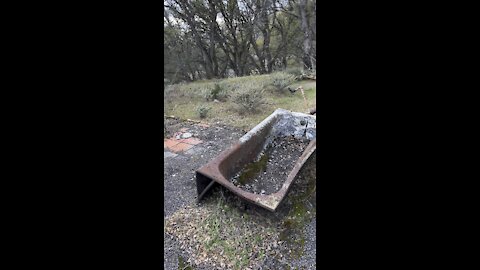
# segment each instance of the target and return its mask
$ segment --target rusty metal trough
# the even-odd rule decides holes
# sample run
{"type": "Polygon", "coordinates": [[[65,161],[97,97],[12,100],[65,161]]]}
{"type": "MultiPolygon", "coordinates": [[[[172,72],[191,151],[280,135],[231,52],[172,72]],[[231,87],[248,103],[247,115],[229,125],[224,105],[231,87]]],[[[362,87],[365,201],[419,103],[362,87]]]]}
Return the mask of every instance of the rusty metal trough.
{"type": "Polygon", "coordinates": [[[241,138],[230,149],[226,150],[214,159],[196,171],[196,179],[198,196],[197,201],[200,201],[212,187],[214,183],[218,183],[246,201],[258,205],[271,211],[275,211],[277,207],[285,197],[292,183],[300,169],[316,149],[316,116],[279,109],[278,109],[241,138]],[[275,137],[293,136],[297,138],[307,138],[310,142],[306,149],[297,161],[279,191],[268,195],[256,194],[242,190],[241,188],[234,185],[229,179],[242,169],[246,165],[254,160],[275,137]]]}

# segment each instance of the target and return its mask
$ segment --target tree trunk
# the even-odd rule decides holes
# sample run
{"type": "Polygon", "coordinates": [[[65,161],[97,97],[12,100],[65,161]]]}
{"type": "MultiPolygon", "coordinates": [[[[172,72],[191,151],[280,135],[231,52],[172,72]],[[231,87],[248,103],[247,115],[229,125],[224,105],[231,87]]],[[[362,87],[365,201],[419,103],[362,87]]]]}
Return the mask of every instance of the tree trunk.
{"type": "Polygon", "coordinates": [[[299,9],[299,13],[301,21],[301,27],[304,37],[302,48],[303,52],[303,61],[306,68],[310,69],[314,66],[313,65],[311,57],[311,51],[312,43],[309,26],[306,9],[307,4],[307,0],[300,0],[298,5],[299,9]]]}

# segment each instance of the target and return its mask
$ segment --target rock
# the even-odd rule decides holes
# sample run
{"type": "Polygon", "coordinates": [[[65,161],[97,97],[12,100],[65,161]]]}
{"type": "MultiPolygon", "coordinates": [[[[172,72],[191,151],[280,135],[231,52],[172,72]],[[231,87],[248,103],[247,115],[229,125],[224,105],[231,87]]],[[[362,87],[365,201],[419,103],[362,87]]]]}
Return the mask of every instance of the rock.
{"type": "Polygon", "coordinates": [[[183,133],[181,136],[181,138],[186,139],[192,137],[192,133],[186,132],[187,133],[183,133]]]}
{"type": "Polygon", "coordinates": [[[175,157],[178,155],[179,154],[177,154],[167,151],[168,152],[164,152],[164,158],[175,157]]]}

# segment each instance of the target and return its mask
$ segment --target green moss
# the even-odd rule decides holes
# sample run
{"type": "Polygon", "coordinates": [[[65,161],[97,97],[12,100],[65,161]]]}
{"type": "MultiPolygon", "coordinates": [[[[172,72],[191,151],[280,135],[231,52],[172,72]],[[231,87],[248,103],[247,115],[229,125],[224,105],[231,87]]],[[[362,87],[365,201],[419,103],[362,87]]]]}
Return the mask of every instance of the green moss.
{"type": "MultiPolygon", "coordinates": [[[[316,179],[313,173],[310,175],[304,175],[308,181],[305,186],[302,192],[298,192],[294,194],[290,194],[289,198],[293,204],[287,216],[283,221],[283,229],[280,234],[280,240],[285,241],[290,246],[292,251],[291,256],[294,258],[300,258],[303,254],[305,241],[305,237],[302,232],[307,223],[311,221],[315,214],[315,209],[310,209],[310,204],[311,206],[315,199],[316,179]]],[[[308,169],[306,163],[304,168],[308,169]]],[[[304,171],[309,173],[314,171],[304,171]]]]}
{"type": "Polygon", "coordinates": [[[194,268],[190,265],[186,263],[183,257],[179,255],[178,258],[178,269],[181,270],[194,270],[194,268]]]}
{"type": "Polygon", "coordinates": [[[264,154],[259,160],[248,164],[245,168],[241,174],[239,178],[239,183],[243,185],[247,184],[247,183],[251,182],[258,173],[266,170],[267,163],[269,158],[267,154],[264,154]]]}

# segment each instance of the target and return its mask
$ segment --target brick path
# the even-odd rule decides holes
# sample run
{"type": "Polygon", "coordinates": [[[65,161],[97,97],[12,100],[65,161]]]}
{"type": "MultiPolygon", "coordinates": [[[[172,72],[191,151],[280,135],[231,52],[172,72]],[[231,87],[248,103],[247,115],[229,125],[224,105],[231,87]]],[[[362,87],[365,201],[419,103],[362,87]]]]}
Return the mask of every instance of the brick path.
{"type": "MultiPolygon", "coordinates": [[[[164,139],[164,150],[167,150],[164,153],[164,157],[176,156],[179,153],[185,153],[190,154],[195,153],[197,145],[203,144],[203,141],[197,138],[193,137],[186,138],[182,138],[183,135],[189,131],[188,128],[182,128],[177,132],[170,138],[164,139]]],[[[201,124],[202,127],[208,127],[208,125],[201,124]]]]}

